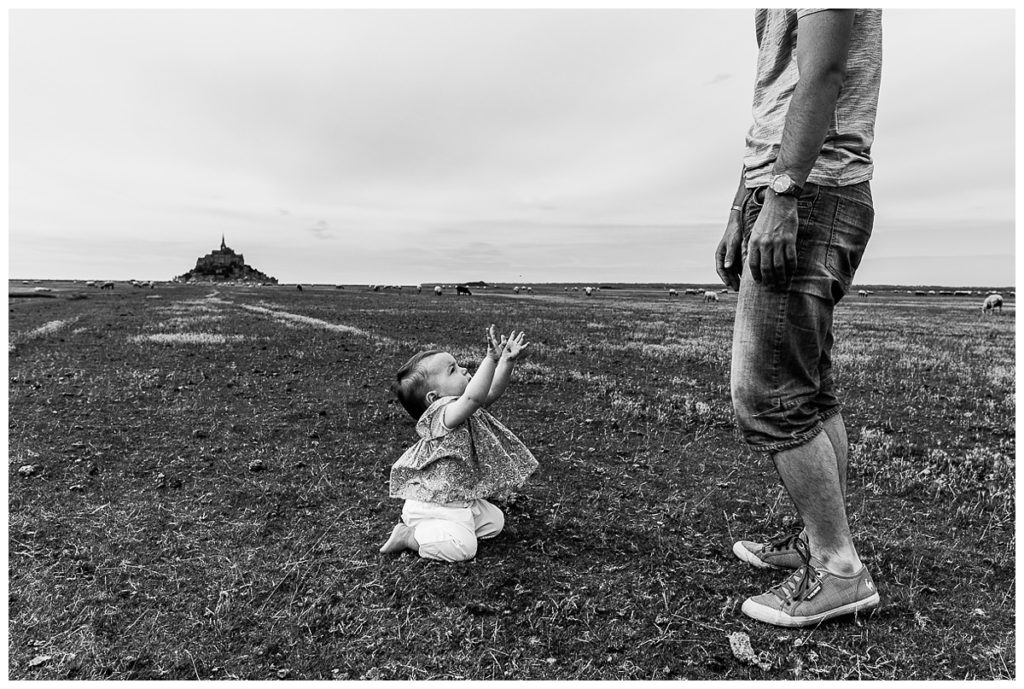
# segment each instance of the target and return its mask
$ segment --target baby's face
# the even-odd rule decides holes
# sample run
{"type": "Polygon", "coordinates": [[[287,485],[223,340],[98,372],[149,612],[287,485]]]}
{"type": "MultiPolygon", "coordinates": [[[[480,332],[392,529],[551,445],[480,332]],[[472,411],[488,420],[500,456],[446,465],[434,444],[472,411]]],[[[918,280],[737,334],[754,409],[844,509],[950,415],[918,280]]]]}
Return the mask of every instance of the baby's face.
{"type": "Polygon", "coordinates": [[[431,357],[424,362],[428,384],[428,389],[436,392],[440,397],[447,396],[461,396],[465,391],[472,377],[466,369],[458,365],[453,356],[446,352],[442,352],[431,357]]]}

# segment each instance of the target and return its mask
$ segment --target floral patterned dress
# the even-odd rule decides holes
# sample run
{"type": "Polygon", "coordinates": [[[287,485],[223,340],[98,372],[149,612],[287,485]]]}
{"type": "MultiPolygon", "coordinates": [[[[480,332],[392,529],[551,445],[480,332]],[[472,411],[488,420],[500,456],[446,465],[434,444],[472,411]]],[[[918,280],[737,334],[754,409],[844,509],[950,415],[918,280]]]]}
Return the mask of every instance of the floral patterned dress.
{"type": "Polygon", "coordinates": [[[389,496],[440,504],[490,497],[502,498],[523,485],[539,464],[528,448],[508,429],[484,409],[480,409],[454,429],[447,428],[443,422],[445,406],[459,398],[453,396],[439,398],[425,411],[416,424],[416,430],[421,439],[408,449],[391,468],[389,496]]]}

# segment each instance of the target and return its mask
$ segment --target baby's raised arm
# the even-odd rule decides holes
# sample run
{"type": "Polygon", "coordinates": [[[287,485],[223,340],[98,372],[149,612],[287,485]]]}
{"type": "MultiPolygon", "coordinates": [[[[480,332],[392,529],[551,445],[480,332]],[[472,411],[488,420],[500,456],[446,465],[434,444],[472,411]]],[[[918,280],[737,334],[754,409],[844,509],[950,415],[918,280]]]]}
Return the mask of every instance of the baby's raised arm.
{"type": "Polygon", "coordinates": [[[504,344],[496,338],[493,325],[487,330],[487,352],[477,369],[462,396],[444,408],[443,423],[449,428],[454,428],[462,423],[487,402],[488,397],[495,371],[496,364],[504,349],[504,344]]]}
{"type": "Polygon", "coordinates": [[[496,370],[484,405],[488,407],[503,394],[509,382],[514,362],[524,351],[528,345],[524,340],[525,333],[521,330],[518,334],[513,330],[507,339],[502,335],[501,342],[503,348],[500,358],[496,366],[496,370]]]}

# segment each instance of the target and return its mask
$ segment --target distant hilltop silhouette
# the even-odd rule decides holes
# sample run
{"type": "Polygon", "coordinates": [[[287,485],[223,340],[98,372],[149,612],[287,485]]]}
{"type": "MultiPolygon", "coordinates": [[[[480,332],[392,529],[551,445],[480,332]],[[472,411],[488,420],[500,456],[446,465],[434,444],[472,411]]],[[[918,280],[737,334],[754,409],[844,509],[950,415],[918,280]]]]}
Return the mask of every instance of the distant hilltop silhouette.
{"type": "Polygon", "coordinates": [[[245,264],[243,255],[226,246],[223,234],[220,249],[215,249],[211,253],[197,259],[195,268],[175,278],[179,282],[199,281],[203,282],[214,281],[242,281],[265,282],[277,284],[277,279],[268,275],[245,264]]]}

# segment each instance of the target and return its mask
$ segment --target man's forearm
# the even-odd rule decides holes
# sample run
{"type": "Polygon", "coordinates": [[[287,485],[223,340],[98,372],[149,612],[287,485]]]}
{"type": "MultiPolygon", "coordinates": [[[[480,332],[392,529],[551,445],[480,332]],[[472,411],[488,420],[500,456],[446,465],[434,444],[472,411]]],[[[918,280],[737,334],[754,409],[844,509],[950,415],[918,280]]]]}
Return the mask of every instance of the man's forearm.
{"type": "Polygon", "coordinates": [[[741,172],[738,187],[736,191],[732,205],[733,210],[734,210],[742,206],[746,191],[745,180],[745,168],[741,168],[741,172]]]}
{"type": "Polygon", "coordinates": [[[773,174],[787,174],[798,186],[803,186],[821,151],[843,81],[842,74],[830,72],[815,78],[801,79],[795,88],[786,117],[779,154],[773,168],[773,174]]]}
{"type": "Polygon", "coordinates": [[[797,184],[803,187],[821,151],[845,77],[849,46],[856,10],[843,9],[815,12],[801,19],[798,26],[799,46],[797,53],[797,65],[799,77],[788,108],[778,157],[773,167],[774,174],[787,174],[797,184]]]}

